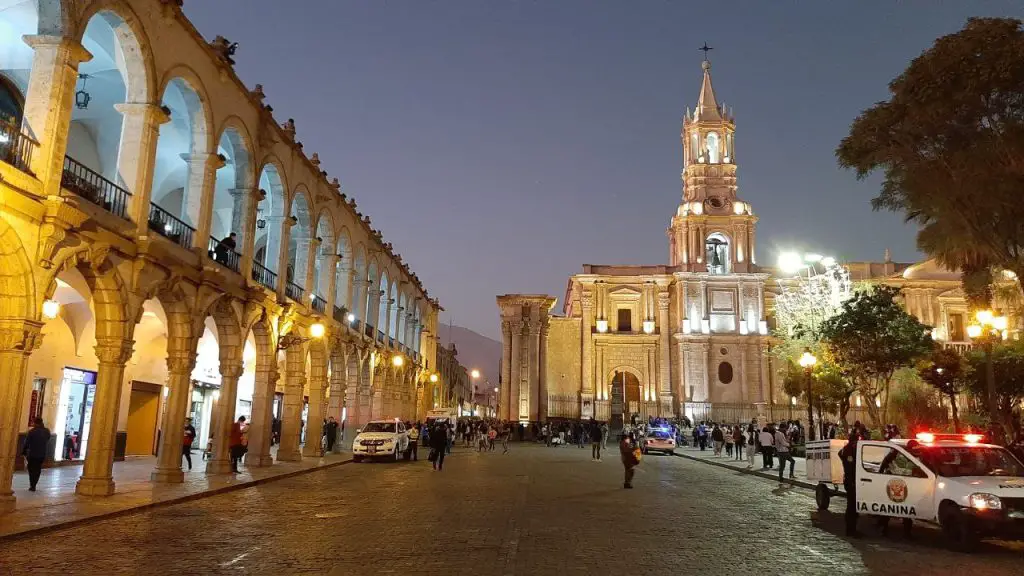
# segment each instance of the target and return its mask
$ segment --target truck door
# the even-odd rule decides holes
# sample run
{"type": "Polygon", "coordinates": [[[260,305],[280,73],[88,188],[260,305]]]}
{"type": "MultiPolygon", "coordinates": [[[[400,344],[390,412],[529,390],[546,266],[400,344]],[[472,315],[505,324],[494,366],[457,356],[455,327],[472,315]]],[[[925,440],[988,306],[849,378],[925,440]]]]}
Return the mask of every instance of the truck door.
{"type": "Polygon", "coordinates": [[[934,518],[934,476],[900,446],[883,442],[862,441],[860,445],[859,464],[857,471],[857,507],[859,512],[873,515],[930,520],[934,518]]]}

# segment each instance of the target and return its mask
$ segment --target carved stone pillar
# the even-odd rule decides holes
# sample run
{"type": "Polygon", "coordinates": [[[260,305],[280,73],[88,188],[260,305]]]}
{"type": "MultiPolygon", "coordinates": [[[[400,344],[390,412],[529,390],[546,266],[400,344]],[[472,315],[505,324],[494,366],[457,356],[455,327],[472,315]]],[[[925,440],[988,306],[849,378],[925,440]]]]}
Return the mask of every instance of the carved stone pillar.
{"type": "Polygon", "coordinates": [[[333,316],[334,307],[338,305],[336,294],[336,287],[338,275],[337,270],[341,258],[336,254],[329,254],[325,259],[321,274],[320,288],[322,292],[326,291],[326,314],[329,318],[333,316]]]}
{"type": "MultiPolygon", "coordinates": [[[[265,197],[265,193],[257,188],[235,189],[231,191],[233,196],[237,192],[243,195],[242,203],[241,222],[237,228],[233,222],[232,229],[240,232],[241,260],[241,273],[248,283],[256,284],[252,278],[252,263],[254,258],[257,227],[257,217],[258,205],[265,197]]],[[[237,210],[237,204],[236,209],[233,213],[233,221],[237,210]]],[[[250,459],[247,454],[247,464],[250,459]]],[[[267,247],[269,248],[269,237],[267,247]]],[[[265,249],[265,253],[270,251],[265,249]]]]}
{"type": "MultiPolygon", "coordinates": [[[[215,186],[215,175],[217,170],[225,165],[224,161],[215,153],[182,153],[181,158],[187,163],[187,178],[183,196],[183,205],[181,209],[182,219],[191,224],[196,230],[193,239],[193,248],[204,255],[207,251],[213,208],[213,197],[215,186]]],[[[165,207],[164,208],[173,212],[174,207],[165,207]]]]}
{"type": "Polygon", "coordinates": [[[549,322],[546,318],[541,325],[539,357],[539,380],[538,407],[537,411],[539,421],[547,421],[548,401],[548,393],[549,395],[547,376],[547,349],[549,337],[549,330],[550,326],[549,322]]]}
{"type": "Polygon", "coordinates": [[[539,421],[539,397],[541,389],[540,378],[541,325],[539,320],[532,320],[528,325],[529,337],[528,343],[529,347],[529,385],[525,390],[521,390],[521,404],[525,404],[527,408],[526,415],[530,421],[539,421]]]}
{"type": "Polygon", "coordinates": [[[131,356],[134,342],[130,339],[98,337],[95,349],[96,356],[99,362],[95,395],[88,438],[88,449],[80,478],[75,490],[80,495],[106,496],[114,493],[114,482],[112,478],[112,468],[115,449],[116,435],[125,364],[131,356]]]}
{"type": "MultiPolygon", "coordinates": [[[[292,232],[292,228],[296,225],[297,221],[290,217],[284,217],[281,221],[281,226],[280,239],[276,243],[278,250],[277,257],[278,261],[275,265],[277,274],[277,286],[276,291],[279,297],[283,299],[288,279],[287,276],[287,270],[289,263],[289,259],[288,248],[292,232]]],[[[274,236],[272,232],[268,237],[268,258],[271,253],[270,248],[274,236]]],[[[271,221],[268,218],[268,227],[271,221]]]]}
{"type": "Polygon", "coordinates": [[[321,442],[324,417],[324,401],[327,382],[326,365],[315,361],[311,366],[311,371],[309,383],[309,394],[308,413],[306,427],[306,441],[303,447],[303,456],[315,458],[321,456],[321,442]]]}
{"type": "Polygon", "coordinates": [[[120,145],[118,153],[117,170],[118,178],[132,196],[128,210],[129,217],[136,225],[136,235],[149,236],[148,221],[159,129],[161,125],[171,120],[158,104],[138,103],[121,103],[114,105],[115,109],[123,115],[120,145]]]}
{"type": "Polygon", "coordinates": [[[280,444],[277,455],[278,461],[300,461],[302,456],[299,450],[301,427],[302,427],[303,391],[305,379],[305,364],[307,344],[290,343],[286,350],[285,393],[284,393],[280,440],[280,444]]]}
{"type": "Polygon", "coordinates": [[[509,420],[518,420],[520,415],[520,407],[519,403],[520,397],[520,387],[522,378],[521,371],[521,343],[524,326],[524,321],[517,318],[511,324],[510,374],[509,389],[509,420]]]}
{"type": "Polygon", "coordinates": [[[73,98],[77,83],[79,63],[91,60],[92,56],[84,47],[73,39],[56,36],[35,35],[24,37],[25,41],[34,51],[23,115],[25,129],[39,144],[31,163],[33,171],[43,184],[43,195],[58,197],[72,112],[73,98]]]}
{"type": "Polygon", "coordinates": [[[499,406],[499,418],[503,420],[510,420],[511,392],[511,368],[512,356],[511,352],[512,332],[513,321],[505,319],[501,324],[503,337],[502,342],[501,380],[498,400],[499,406]]]}
{"type": "Polygon", "coordinates": [[[151,480],[155,482],[172,483],[183,483],[184,475],[181,465],[182,458],[180,429],[184,423],[190,401],[190,378],[195,365],[196,357],[197,339],[190,337],[181,338],[178,342],[170,340],[167,360],[168,374],[168,393],[156,466],[151,475],[151,480]]]}
{"type": "Polygon", "coordinates": [[[341,452],[342,443],[339,437],[342,418],[342,412],[345,405],[347,390],[347,383],[348,357],[346,351],[346,344],[336,343],[331,352],[331,360],[330,389],[328,402],[327,417],[333,417],[338,424],[338,429],[334,439],[333,452],[341,452]]]}
{"type": "Polygon", "coordinates": [[[0,324],[0,515],[14,510],[16,499],[12,490],[12,480],[18,451],[19,425],[22,421],[20,413],[22,406],[28,357],[41,341],[40,331],[42,324],[37,322],[15,319],[1,319],[0,324]]]}
{"type": "Polygon", "coordinates": [[[248,452],[246,456],[246,465],[251,466],[269,466],[273,464],[273,459],[270,453],[270,439],[272,431],[273,415],[273,404],[276,386],[279,376],[277,369],[276,350],[272,349],[266,353],[257,352],[255,377],[252,408],[252,420],[250,424],[248,452]]]}
{"type": "Polygon", "coordinates": [[[216,406],[212,421],[213,427],[213,453],[206,469],[206,474],[220,474],[232,472],[230,453],[231,445],[230,436],[236,410],[238,381],[242,371],[241,359],[222,359],[220,368],[221,380],[220,397],[216,406]]]}
{"type": "Polygon", "coordinates": [[[659,400],[663,406],[667,400],[671,406],[671,375],[670,346],[671,328],[669,318],[670,296],[669,292],[663,291],[658,294],[659,357],[658,361],[659,373],[659,400]]]}
{"type": "MultiPolygon", "coordinates": [[[[315,275],[315,262],[319,259],[321,240],[320,238],[311,238],[307,249],[306,264],[306,274],[303,287],[305,291],[303,295],[303,303],[311,302],[310,295],[315,294],[318,288],[317,283],[318,280],[315,275]]],[[[303,249],[300,241],[299,246],[299,250],[303,249]]]]}
{"type": "Polygon", "coordinates": [[[580,391],[585,394],[593,394],[593,336],[592,332],[593,300],[591,290],[584,289],[581,295],[582,312],[581,321],[582,364],[581,384],[580,391]]]}

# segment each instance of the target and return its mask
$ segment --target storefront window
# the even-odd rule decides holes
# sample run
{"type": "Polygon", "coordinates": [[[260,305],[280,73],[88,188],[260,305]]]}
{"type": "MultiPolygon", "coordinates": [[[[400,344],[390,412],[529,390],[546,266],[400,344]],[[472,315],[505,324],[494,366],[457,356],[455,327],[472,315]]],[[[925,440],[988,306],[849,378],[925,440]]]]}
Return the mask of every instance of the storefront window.
{"type": "Polygon", "coordinates": [[[85,457],[95,394],[96,372],[70,368],[64,368],[57,414],[53,432],[57,440],[54,456],[55,460],[66,460],[81,459],[85,457]]]}

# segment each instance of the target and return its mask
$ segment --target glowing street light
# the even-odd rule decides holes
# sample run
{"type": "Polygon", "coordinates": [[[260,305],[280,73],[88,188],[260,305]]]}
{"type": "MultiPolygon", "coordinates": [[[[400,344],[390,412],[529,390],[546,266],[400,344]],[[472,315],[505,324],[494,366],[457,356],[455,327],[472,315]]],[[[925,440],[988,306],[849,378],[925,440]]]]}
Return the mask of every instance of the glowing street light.
{"type": "Polygon", "coordinates": [[[805,369],[805,374],[808,404],[807,407],[808,420],[809,440],[816,440],[814,424],[813,409],[813,401],[812,370],[817,362],[817,358],[809,349],[805,349],[798,361],[800,365],[805,369]]]}
{"type": "Polygon", "coordinates": [[[348,313],[346,317],[347,322],[351,324],[355,321],[356,317],[355,317],[354,313],[348,313]]]}
{"type": "Polygon", "coordinates": [[[778,262],[778,266],[781,271],[786,274],[796,274],[806,266],[803,259],[797,252],[783,252],[779,257],[778,262]]]}
{"type": "Polygon", "coordinates": [[[395,355],[392,360],[393,365],[396,367],[400,367],[404,365],[404,357],[400,355],[395,355]]]}
{"type": "Polygon", "coordinates": [[[999,420],[999,415],[995,385],[995,378],[992,354],[993,342],[998,338],[1005,340],[1008,336],[1008,318],[1001,315],[997,316],[992,310],[977,310],[975,317],[978,322],[968,325],[967,334],[972,340],[980,339],[984,349],[986,366],[985,366],[987,390],[987,403],[990,415],[995,420],[999,420]]]}
{"type": "Polygon", "coordinates": [[[42,311],[43,316],[48,319],[53,319],[58,316],[60,309],[60,303],[56,300],[48,299],[43,302],[42,311]]]}
{"type": "Polygon", "coordinates": [[[322,338],[325,334],[326,329],[323,323],[318,322],[310,325],[310,335],[314,338],[322,338]]]}
{"type": "Polygon", "coordinates": [[[432,373],[429,378],[430,383],[437,383],[439,378],[437,373],[432,373]]]}
{"type": "Polygon", "coordinates": [[[472,369],[471,372],[471,378],[475,380],[479,378],[481,374],[479,370],[477,369],[472,369]]]}

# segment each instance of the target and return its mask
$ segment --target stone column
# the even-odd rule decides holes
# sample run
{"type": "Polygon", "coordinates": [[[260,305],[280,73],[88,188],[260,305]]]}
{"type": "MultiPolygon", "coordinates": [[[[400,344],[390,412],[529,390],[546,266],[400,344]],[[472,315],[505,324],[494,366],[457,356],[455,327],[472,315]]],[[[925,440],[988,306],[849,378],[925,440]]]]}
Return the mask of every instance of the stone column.
{"type": "Polygon", "coordinates": [[[582,313],[581,319],[582,367],[582,372],[580,386],[580,391],[584,394],[593,394],[593,358],[592,360],[593,348],[592,319],[593,313],[593,300],[591,290],[584,289],[581,295],[582,313]]]}
{"type": "MultiPolygon", "coordinates": [[[[187,175],[180,212],[182,220],[191,225],[196,231],[193,237],[193,248],[203,254],[206,253],[210,231],[216,170],[225,165],[217,154],[197,152],[192,153],[183,153],[179,156],[187,165],[187,175]]],[[[161,206],[167,210],[173,212],[175,207],[161,206]]]]}
{"type": "Polygon", "coordinates": [[[529,386],[525,392],[524,398],[527,402],[529,409],[529,420],[534,421],[539,420],[539,397],[541,389],[540,352],[541,354],[541,324],[539,320],[532,320],[529,325],[529,365],[530,369],[529,386]]]}
{"type": "Polygon", "coordinates": [[[306,427],[306,441],[303,447],[303,456],[317,458],[321,456],[321,439],[323,430],[325,389],[327,385],[326,365],[316,366],[314,363],[311,367],[311,372],[309,384],[309,405],[306,427]]]}
{"type": "Polygon", "coordinates": [[[356,425],[359,429],[370,419],[372,407],[373,369],[372,362],[372,354],[364,353],[359,362],[358,385],[358,390],[357,394],[358,404],[355,414],[357,417],[356,425]]]}
{"type": "Polygon", "coordinates": [[[252,410],[252,420],[250,424],[248,452],[246,458],[247,466],[269,466],[273,464],[273,459],[270,454],[270,440],[273,417],[272,411],[276,385],[279,376],[276,366],[276,354],[260,354],[258,350],[257,355],[252,410]]]}
{"type": "Polygon", "coordinates": [[[285,389],[283,401],[283,410],[281,426],[281,438],[277,456],[278,461],[300,461],[302,456],[299,450],[301,422],[303,406],[303,392],[305,377],[305,363],[307,348],[306,344],[293,343],[286,349],[286,360],[285,389]]]}
{"type": "Polygon", "coordinates": [[[15,319],[1,319],[0,324],[0,515],[14,510],[16,500],[12,488],[13,473],[18,455],[18,441],[20,429],[22,405],[25,387],[27,361],[32,352],[41,342],[40,330],[43,324],[34,321],[15,319]]]}
{"type": "Polygon", "coordinates": [[[505,319],[501,323],[503,336],[502,345],[501,378],[498,403],[500,404],[499,409],[499,418],[503,420],[510,420],[511,392],[511,367],[512,357],[511,352],[512,330],[512,321],[505,319]]]}
{"type": "MultiPolygon", "coordinates": [[[[342,409],[345,404],[347,395],[347,381],[348,359],[345,344],[337,344],[332,351],[331,358],[330,393],[328,401],[327,417],[334,417],[339,427],[337,432],[340,436],[340,427],[342,420],[342,409]]],[[[340,452],[342,448],[342,439],[336,436],[332,452],[340,452]]]]}
{"type": "Polygon", "coordinates": [[[324,266],[321,271],[321,282],[322,292],[326,291],[326,316],[333,318],[334,308],[337,304],[336,292],[337,270],[340,258],[337,254],[329,254],[325,259],[324,266]],[[325,275],[327,282],[325,290],[323,286],[325,275]]]}
{"type": "Polygon", "coordinates": [[[671,379],[670,346],[671,328],[669,318],[670,294],[666,291],[660,291],[658,295],[658,314],[659,344],[658,364],[659,370],[659,401],[663,407],[667,402],[671,406],[671,379]]]}
{"type": "Polygon", "coordinates": [[[39,144],[31,163],[32,169],[43,184],[42,193],[47,196],[58,196],[72,113],[73,97],[77,84],[79,63],[91,60],[93,56],[77,41],[59,36],[34,35],[23,37],[25,41],[34,51],[23,115],[24,128],[39,144]]]}
{"type": "MultiPolygon", "coordinates": [[[[265,193],[257,188],[235,189],[231,191],[233,196],[237,192],[243,195],[242,204],[243,208],[240,225],[240,251],[241,257],[240,270],[247,283],[255,283],[252,278],[252,265],[254,257],[257,228],[257,212],[259,203],[264,199],[265,193]]],[[[236,227],[233,222],[233,230],[236,227]]],[[[247,454],[247,463],[249,458],[247,454]]]]}
{"type": "Polygon", "coordinates": [[[160,438],[156,467],[150,475],[153,482],[180,483],[184,481],[184,474],[182,470],[181,437],[178,426],[182,426],[185,420],[190,399],[191,375],[195,365],[197,340],[189,337],[181,339],[181,345],[172,347],[174,340],[170,340],[167,360],[168,372],[168,395],[166,400],[163,433],[160,438]]]}
{"type": "MultiPolygon", "coordinates": [[[[292,228],[297,224],[296,220],[290,217],[284,217],[281,222],[281,231],[280,240],[276,243],[278,247],[278,262],[276,263],[277,283],[276,289],[279,299],[283,300],[285,292],[285,287],[287,283],[287,269],[289,261],[288,249],[292,228]]],[[[268,239],[268,255],[270,254],[269,249],[273,235],[272,232],[268,239]]],[[[270,224],[270,220],[268,220],[268,227],[270,224]]]]}
{"type": "Polygon", "coordinates": [[[120,103],[113,106],[123,116],[117,164],[117,177],[132,196],[128,208],[129,217],[136,225],[136,235],[141,236],[149,236],[148,220],[152,190],[152,185],[159,131],[161,125],[171,120],[159,105],[144,103],[120,103]]]}
{"type": "MultiPolygon", "coordinates": [[[[303,297],[304,303],[312,301],[309,296],[315,293],[316,280],[315,277],[315,263],[319,256],[319,252],[321,240],[315,237],[309,240],[306,250],[306,274],[303,285],[304,291],[303,297]]],[[[303,247],[301,241],[298,246],[298,250],[302,251],[303,247]]]]}
{"type": "Polygon", "coordinates": [[[520,408],[519,402],[520,396],[519,388],[521,384],[521,342],[524,325],[524,321],[518,318],[512,321],[511,334],[510,366],[509,407],[508,412],[509,420],[519,420],[520,408]]]}
{"type": "Polygon", "coordinates": [[[541,421],[547,421],[548,400],[547,361],[547,349],[549,337],[549,330],[550,326],[549,321],[545,318],[541,324],[539,358],[539,382],[538,405],[538,419],[541,421]]]}
{"type": "Polygon", "coordinates": [[[97,373],[96,391],[92,410],[91,425],[88,438],[88,448],[81,475],[76,487],[76,492],[81,495],[106,496],[114,493],[114,482],[112,476],[112,470],[115,448],[117,426],[125,365],[131,356],[134,342],[130,339],[98,337],[95,350],[99,365],[97,373]]]}
{"type": "Polygon", "coordinates": [[[223,474],[232,472],[230,453],[231,444],[230,436],[236,410],[238,381],[243,369],[241,358],[223,358],[220,365],[221,379],[220,397],[213,420],[213,454],[206,468],[206,474],[223,474]]]}

